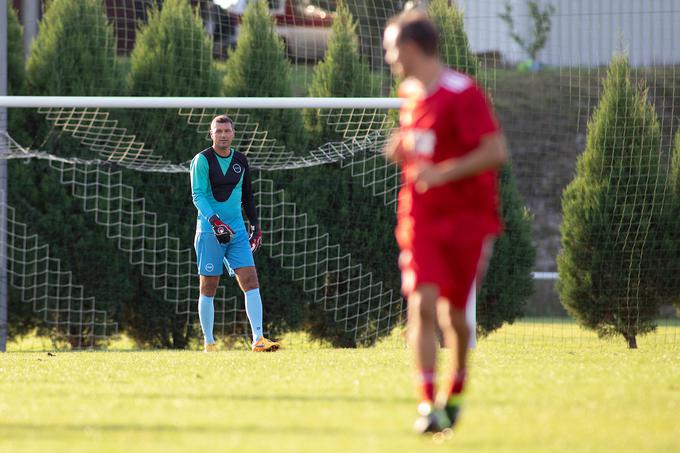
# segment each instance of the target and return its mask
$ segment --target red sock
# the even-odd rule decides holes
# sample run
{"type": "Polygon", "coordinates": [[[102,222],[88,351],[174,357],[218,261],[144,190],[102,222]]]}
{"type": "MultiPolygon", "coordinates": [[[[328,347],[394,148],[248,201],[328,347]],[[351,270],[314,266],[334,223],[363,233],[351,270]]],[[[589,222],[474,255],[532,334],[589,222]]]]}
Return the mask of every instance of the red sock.
{"type": "Polygon", "coordinates": [[[435,384],[435,373],[434,369],[420,369],[420,382],[422,398],[424,401],[428,401],[432,402],[434,400],[435,384]]]}
{"type": "Polygon", "coordinates": [[[463,368],[454,373],[450,390],[449,394],[450,396],[455,395],[461,394],[463,390],[466,376],[466,370],[463,368]]]}

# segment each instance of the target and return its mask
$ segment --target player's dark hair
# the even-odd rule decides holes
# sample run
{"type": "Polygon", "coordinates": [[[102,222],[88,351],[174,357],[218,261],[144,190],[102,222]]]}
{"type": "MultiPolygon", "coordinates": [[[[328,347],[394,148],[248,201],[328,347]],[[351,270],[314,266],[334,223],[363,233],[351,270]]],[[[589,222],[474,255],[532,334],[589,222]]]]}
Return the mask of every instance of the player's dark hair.
{"type": "Polygon", "coordinates": [[[230,117],[225,114],[221,115],[219,115],[213,118],[212,122],[211,120],[211,125],[214,123],[221,123],[219,124],[229,123],[232,127],[234,126],[233,121],[230,117]]]}
{"type": "Polygon", "coordinates": [[[387,26],[396,26],[399,31],[396,42],[399,44],[408,41],[415,43],[426,55],[433,56],[437,54],[439,38],[437,28],[428,16],[423,12],[419,10],[409,10],[393,17],[388,21],[387,26]]]}

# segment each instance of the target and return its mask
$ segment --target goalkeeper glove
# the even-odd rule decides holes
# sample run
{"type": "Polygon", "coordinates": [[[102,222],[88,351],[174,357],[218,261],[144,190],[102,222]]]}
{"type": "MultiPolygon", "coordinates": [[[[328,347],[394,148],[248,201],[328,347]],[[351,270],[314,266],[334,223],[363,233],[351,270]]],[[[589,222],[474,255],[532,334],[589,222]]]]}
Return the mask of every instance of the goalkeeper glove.
{"type": "Polygon", "coordinates": [[[221,221],[217,215],[213,215],[209,220],[212,227],[214,233],[217,239],[220,244],[226,244],[230,242],[234,235],[234,231],[226,224],[221,221]]]}
{"type": "Polygon", "coordinates": [[[253,253],[259,249],[262,243],[262,233],[258,225],[251,225],[251,233],[249,237],[250,247],[253,253]]]}

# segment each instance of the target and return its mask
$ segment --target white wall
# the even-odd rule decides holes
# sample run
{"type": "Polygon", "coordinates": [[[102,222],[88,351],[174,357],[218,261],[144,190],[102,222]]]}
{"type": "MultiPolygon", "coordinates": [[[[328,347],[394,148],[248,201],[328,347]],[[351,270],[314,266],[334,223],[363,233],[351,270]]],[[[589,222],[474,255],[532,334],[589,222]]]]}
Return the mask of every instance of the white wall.
{"type": "MultiPolygon", "coordinates": [[[[596,66],[609,64],[613,51],[627,50],[632,65],[637,66],[680,64],[680,0],[539,0],[541,4],[552,3],[556,9],[553,19],[553,26],[546,48],[538,55],[541,62],[554,66],[596,66]]],[[[464,9],[466,29],[474,52],[499,50],[507,61],[516,63],[529,57],[508,37],[508,27],[498,17],[506,0],[456,0],[457,4],[464,9]]],[[[526,0],[508,0],[513,5],[516,27],[522,36],[528,36],[533,23],[526,11],[526,0]]]]}

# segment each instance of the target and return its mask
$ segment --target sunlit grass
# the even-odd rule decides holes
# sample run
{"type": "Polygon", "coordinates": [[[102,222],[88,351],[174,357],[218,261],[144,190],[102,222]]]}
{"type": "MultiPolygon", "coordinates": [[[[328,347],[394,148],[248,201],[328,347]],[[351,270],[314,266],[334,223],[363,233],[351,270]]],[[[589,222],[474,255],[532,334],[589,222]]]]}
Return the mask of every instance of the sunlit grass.
{"type": "MultiPolygon", "coordinates": [[[[680,445],[677,435],[677,414],[680,409],[680,350],[677,325],[664,327],[654,336],[640,338],[640,350],[628,350],[623,341],[601,341],[572,324],[531,321],[508,326],[480,342],[473,355],[464,417],[453,438],[440,445],[410,432],[416,403],[409,352],[403,345],[403,331],[397,331],[374,348],[347,350],[322,347],[300,332],[283,337],[286,348],[274,354],[254,354],[237,345],[238,349],[209,354],[196,351],[134,351],[129,339],[122,337],[111,344],[122,349],[116,352],[14,352],[0,355],[0,451],[212,451],[355,452],[451,451],[677,451],[680,445]]],[[[31,344],[46,347],[35,338],[31,344]]]]}

